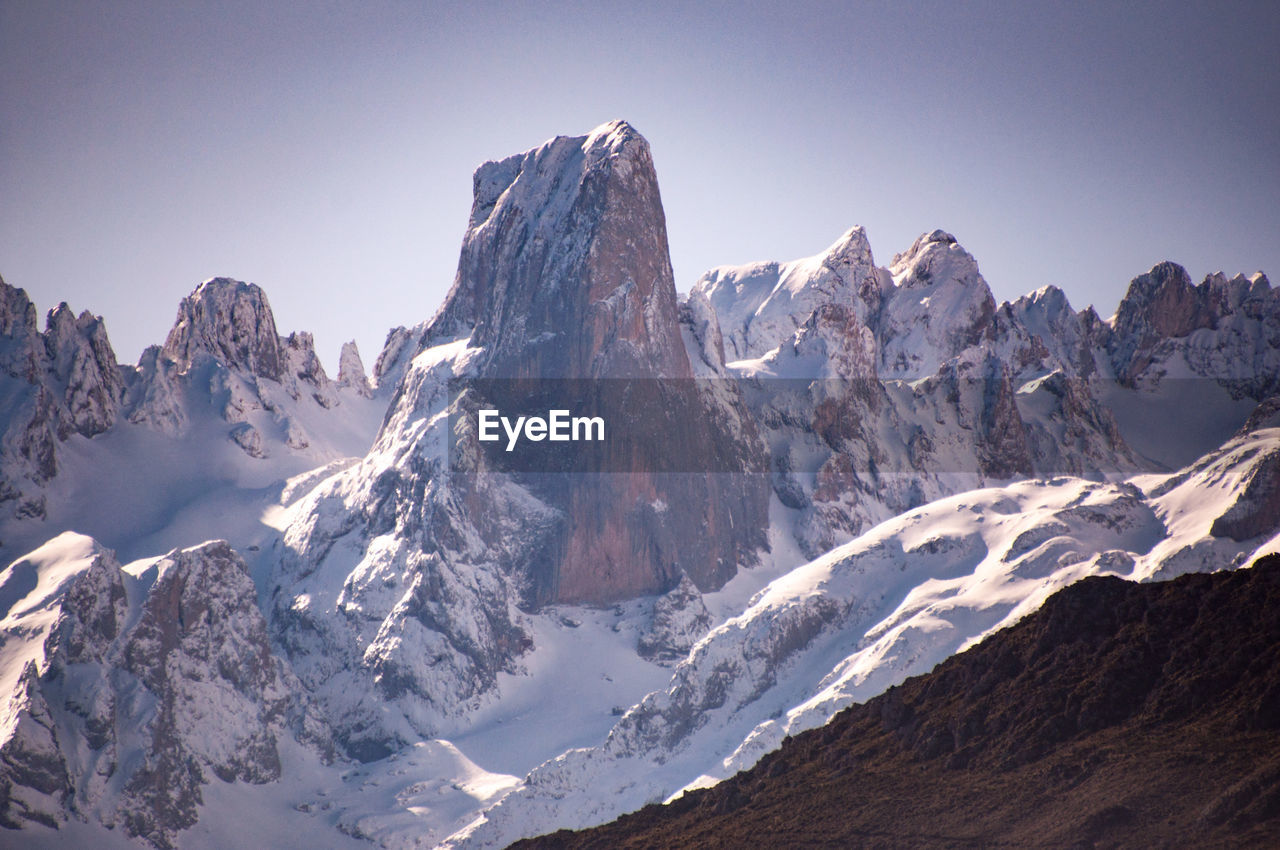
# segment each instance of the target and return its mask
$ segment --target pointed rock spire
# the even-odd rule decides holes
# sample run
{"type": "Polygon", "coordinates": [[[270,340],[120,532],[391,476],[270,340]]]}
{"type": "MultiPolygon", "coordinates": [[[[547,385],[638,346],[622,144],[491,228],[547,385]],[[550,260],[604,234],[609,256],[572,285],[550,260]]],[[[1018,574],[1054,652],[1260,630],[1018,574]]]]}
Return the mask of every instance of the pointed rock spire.
{"type": "Polygon", "coordinates": [[[337,382],[339,387],[351,389],[363,396],[369,397],[373,394],[356,342],[352,340],[343,344],[340,352],[337,382]]]}

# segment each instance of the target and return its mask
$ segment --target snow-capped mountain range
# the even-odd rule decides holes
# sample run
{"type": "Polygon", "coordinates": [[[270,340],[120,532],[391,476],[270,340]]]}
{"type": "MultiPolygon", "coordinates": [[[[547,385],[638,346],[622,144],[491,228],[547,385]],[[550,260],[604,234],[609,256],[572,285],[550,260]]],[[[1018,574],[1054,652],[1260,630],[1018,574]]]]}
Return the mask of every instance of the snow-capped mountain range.
{"type": "Polygon", "coordinates": [[[57,306],[40,332],[27,294],[0,281],[0,636],[0,823],[33,847],[73,840],[166,847],[220,845],[246,830],[333,845],[497,847],[524,836],[594,824],[749,767],[789,735],[815,727],[1026,615],[1058,588],[1094,573],[1144,580],[1237,567],[1280,547],[1280,298],[1264,276],[1211,276],[1198,285],[1169,261],[1134,279],[1113,318],[1075,308],[1052,286],[998,306],[971,255],[949,234],[935,229],[879,267],[859,226],[813,258],[711,269],[678,296],[649,144],[623,121],[479,167],[455,284],[435,318],[391,331],[370,377],[353,344],[343,346],[337,380],[327,377],[308,333],[281,334],[261,288],[214,277],[181,302],[170,336],[130,367],[116,363],[102,318],[57,306]],[[488,382],[569,380],[675,388],[660,406],[632,406],[640,427],[669,437],[679,471],[654,470],[635,449],[607,447],[601,472],[548,474],[496,467],[468,441],[488,382]]]}

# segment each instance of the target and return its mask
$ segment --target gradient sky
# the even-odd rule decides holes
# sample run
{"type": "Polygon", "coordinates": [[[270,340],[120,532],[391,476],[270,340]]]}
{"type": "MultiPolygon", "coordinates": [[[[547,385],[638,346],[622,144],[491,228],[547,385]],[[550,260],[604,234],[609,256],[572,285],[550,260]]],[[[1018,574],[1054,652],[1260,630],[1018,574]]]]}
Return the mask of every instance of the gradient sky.
{"type": "Polygon", "coordinates": [[[145,345],[162,342],[182,297],[203,279],[221,274],[259,283],[269,294],[280,331],[311,330],[331,374],[341,342],[355,337],[370,369],[389,327],[428,319],[452,283],[476,165],[620,117],[631,121],[651,142],[664,201],[677,285],[682,292],[709,266],[813,255],[853,224],[865,225],[879,264],[935,226],[951,231],[975,256],[999,301],[1055,283],[1075,304],[1112,313],[1130,279],[1164,258],[1182,263],[1197,280],[1210,271],[1280,273],[1280,3],[821,3],[745,4],[585,3],[79,2],[0,0],[0,276],[28,291],[42,313],[60,301],[104,316],[119,359],[133,363],[145,345]]]}

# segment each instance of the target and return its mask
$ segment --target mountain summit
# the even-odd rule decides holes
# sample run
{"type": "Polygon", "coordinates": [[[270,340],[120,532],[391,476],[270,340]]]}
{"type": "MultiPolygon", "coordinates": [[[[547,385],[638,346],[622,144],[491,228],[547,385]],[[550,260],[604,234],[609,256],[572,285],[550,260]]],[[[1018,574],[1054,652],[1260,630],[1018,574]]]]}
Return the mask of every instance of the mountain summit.
{"type": "Polygon", "coordinates": [[[676,294],[657,179],[647,141],[628,123],[614,120],[581,137],[558,137],[533,150],[480,166],[475,173],[473,206],[453,288],[430,328],[432,338],[469,333],[472,347],[483,349],[481,372],[494,378],[692,377],[677,328],[676,294]]]}
{"type": "Polygon", "coordinates": [[[332,698],[333,708],[360,721],[345,740],[350,752],[377,756],[389,742],[433,733],[468,701],[492,688],[500,671],[513,671],[532,643],[523,614],[556,603],[610,603],[674,589],[687,577],[701,591],[715,590],[765,549],[769,482],[763,474],[707,474],[706,470],[766,469],[765,449],[734,386],[697,383],[684,342],[656,174],[647,142],[626,122],[610,122],[583,136],[555,138],[528,152],[480,166],[475,173],[473,206],[452,291],[420,337],[419,352],[405,372],[374,448],[361,464],[321,488],[286,533],[287,553],[277,578],[276,621],[301,675],[332,698]],[[554,392],[573,381],[580,409],[610,411],[608,428],[627,428],[637,439],[607,444],[586,468],[568,474],[496,468],[474,439],[478,409],[496,407],[494,392],[521,399],[554,392]],[[349,704],[354,693],[371,691],[399,706],[405,718],[368,726],[368,709],[349,704]],[[652,467],[648,444],[662,437],[672,449],[662,470],[652,467]],[[352,661],[332,676],[335,643],[352,661]],[[422,651],[442,660],[430,669],[419,664],[422,651]],[[373,678],[356,686],[339,685],[352,676],[373,678]],[[345,576],[341,589],[321,576],[345,576]],[[355,610],[362,626],[349,628],[355,610]]]}

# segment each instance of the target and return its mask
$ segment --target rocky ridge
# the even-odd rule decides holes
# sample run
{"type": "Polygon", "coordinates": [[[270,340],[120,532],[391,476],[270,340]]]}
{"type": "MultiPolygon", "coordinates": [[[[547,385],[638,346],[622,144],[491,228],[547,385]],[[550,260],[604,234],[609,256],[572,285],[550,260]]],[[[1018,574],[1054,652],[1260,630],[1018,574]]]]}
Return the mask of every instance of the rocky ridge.
{"type": "Polygon", "coordinates": [[[41,485],[58,474],[57,444],[75,434],[90,438],[109,429],[116,421],[124,393],[125,379],[115,360],[102,318],[83,312],[77,317],[64,302],[48,313],[44,332],[37,329],[35,308],[24,292],[0,280],[0,377],[4,379],[7,415],[2,433],[0,503],[15,502],[10,509],[19,517],[42,517],[45,510],[43,497],[29,485],[41,485]]]}
{"type": "Polygon", "coordinates": [[[257,286],[223,278],[207,280],[181,302],[175,324],[164,345],[147,348],[136,367],[117,364],[102,318],[83,312],[77,317],[65,303],[48,312],[44,332],[37,330],[35,308],[24,292],[0,281],[0,392],[7,401],[0,427],[0,525],[25,538],[33,523],[48,519],[47,492],[58,478],[66,441],[121,433],[137,426],[156,436],[134,438],[141,444],[163,445],[167,440],[196,443],[203,440],[210,408],[221,424],[222,437],[254,460],[276,455],[319,460],[333,459],[335,448],[325,412],[342,405],[344,396],[370,400],[374,394],[353,344],[344,347],[342,380],[331,382],[317,357],[310,333],[279,335],[265,294],[257,286]]]}
{"type": "Polygon", "coordinates": [[[773,490],[783,504],[799,511],[794,535],[810,558],[888,517],[951,493],[1027,476],[1064,474],[1111,477],[1187,463],[1228,438],[1245,414],[1230,412],[1230,399],[1263,401],[1278,390],[1272,377],[1280,372],[1280,302],[1264,276],[1211,276],[1195,287],[1180,266],[1165,262],[1133,281],[1114,318],[1104,323],[1091,307],[1077,313],[1060,290],[1050,286],[998,308],[972,256],[944,231],[925,233],[885,268],[876,267],[864,233],[856,227],[823,254],[790,263],[762,263],[711,270],[697,282],[682,307],[690,359],[705,363],[708,372],[738,380],[771,451],[773,490]],[[1178,452],[1149,444],[1149,416],[1183,418],[1169,430],[1201,436],[1178,452]],[[1214,409],[1214,401],[1223,412],[1216,421],[1187,421],[1188,413],[1214,409]],[[1130,446],[1137,439],[1149,455],[1130,446]]]}

